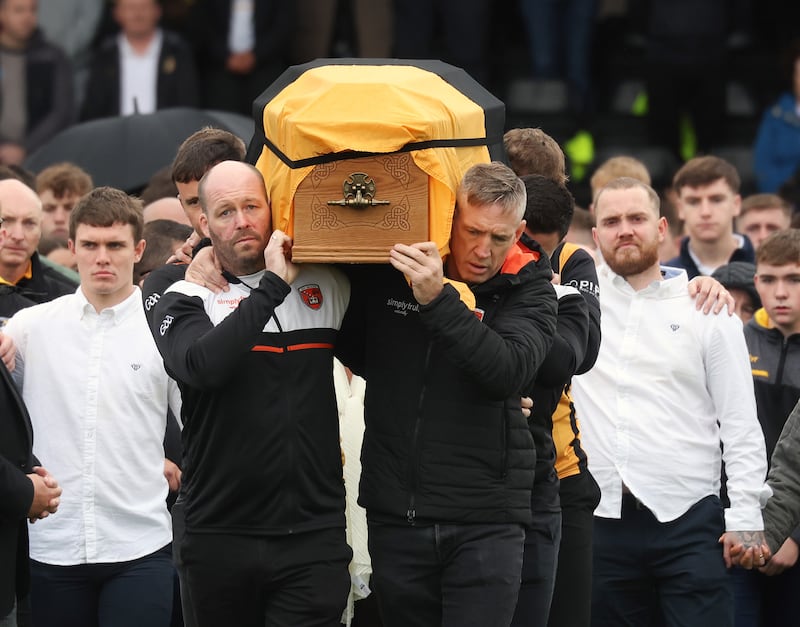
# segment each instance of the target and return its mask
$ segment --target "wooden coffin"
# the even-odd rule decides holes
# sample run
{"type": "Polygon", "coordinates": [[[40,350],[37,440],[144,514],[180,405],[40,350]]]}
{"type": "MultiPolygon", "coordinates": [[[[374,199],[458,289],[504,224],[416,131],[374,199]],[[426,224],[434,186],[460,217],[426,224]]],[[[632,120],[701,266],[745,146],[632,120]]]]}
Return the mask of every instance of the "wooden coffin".
{"type": "Polygon", "coordinates": [[[293,258],[305,261],[324,262],[339,261],[377,263],[388,262],[388,252],[394,244],[399,242],[409,244],[430,240],[428,217],[428,175],[417,167],[409,153],[393,154],[339,161],[317,166],[300,184],[294,196],[293,258]]]}
{"type": "Polygon", "coordinates": [[[446,253],[457,187],[465,171],[475,163],[504,158],[501,148],[505,106],[460,69],[438,61],[416,61],[365,59],[320,60],[289,69],[255,101],[256,129],[247,157],[263,173],[273,214],[273,227],[286,231],[293,239],[293,261],[302,262],[386,263],[393,244],[435,241],[442,254],[446,253]]]}

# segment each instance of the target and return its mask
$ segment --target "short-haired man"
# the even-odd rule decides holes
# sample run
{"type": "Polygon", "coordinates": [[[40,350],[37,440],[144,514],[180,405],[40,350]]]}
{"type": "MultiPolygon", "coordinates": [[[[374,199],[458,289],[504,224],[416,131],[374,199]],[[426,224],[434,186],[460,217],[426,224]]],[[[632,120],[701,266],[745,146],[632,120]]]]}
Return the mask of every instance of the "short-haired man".
{"type": "Polygon", "coordinates": [[[552,342],[556,324],[556,298],[550,282],[551,272],[546,256],[527,253],[515,245],[524,228],[525,187],[511,169],[499,163],[477,164],[467,171],[458,189],[447,258],[443,262],[434,243],[396,244],[389,253],[391,265],[352,268],[353,294],[338,347],[343,362],[366,379],[365,422],[359,502],[367,510],[373,575],[370,581],[378,600],[384,625],[509,625],[517,599],[523,555],[524,525],[531,521],[530,492],[534,477],[534,452],[531,434],[520,407],[519,394],[531,383],[552,342]],[[468,285],[462,301],[452,281],[468,285]]]}
{"type": "Polygon", "coordinates": [[[31,603],[34,623],[53,627],[77,625],[168,626],[172,605],[173,571],[169,555],[171,531],[165,500],[167,492],[163,444],[168,409],[180,415],[180,397],[176,384],[169,379],[144,317],[139,290],[132,284],[133,266],[143,252],[141,203],[121,191],[101,186],[83,197],[70,214],[70,248],[74,251],[82,286],[74,293],[18,312],[7,324],[5,331],[16,343],[18,365],[14,372],[29,410],[35,436],[34,453],[47,462],[65,489],[59,513],[31,527],[31,603]]]}
{"type": "Polygon", "coordinates": [[[37,251],[41,236],[42,210],[41,200],[33,190],[17,179],[0,180],[0,213],[7,236],[5,244],[0,251],[0,322],[21,309],[38,303],[42,303],[75,291],[78,284],[42,262],[37,251]]]}
{"type": "Polygon", "coordinates": [[[518,176],[533,174],[545,176],[562,185],[566,184],[568,178],[566,174],[566,159],[563,151],[557,142],[549,135],[539,128],[516,128],[508,130],[504,135],[504,145],[509,161],[510,166],[518,176]]]}
{"type": "MultiPolygon", "coordinates": [[[[35,520],[55,512],[58,507],[61,490],[57,483],[39,463],[32,453],[32,429],[28,412],[8,370],[14,364],[6,364],[4,359],[0,366],[0,624],[4,627],[16,627],[16,608],[17,600],[27,596],[29,588],[28,519],[35,520]]],[[[13,360],[13,346],[9,338],[0,334],[0,357],[13,360]]],[[[0,226],[0,249],[3,245],[6,234],[0,226]]]]}
{"type": "Polygon", "coordinates": [[[666,262],[666,266],[685,269],[690,279],[700,275],[710,275],[719,267],[731,261],[754,261],[754,250],[749,238],[734,232],[734,220],[741,210],[740,177],[734,166],[723,159],[713,156],[701,156],[687,161],[676,173],[673,179],[673,188],[677,196],[678,210],[688,236],[682,240],[678,256],[666,262]]]}
{"type": "Polygon", "coordinates": [[[764,240],[774,232],[790,228],[792,216],[792,206],[777,194],[751,194],[743,200],[740,213],[736,220],[736,230],[750,239],[756,250],[764,240]]]}
{"type": "MultiPolygon", "coordinates": [[[[566,275],[554,277],[554,288],[558,297],[557,333],[533,384],[526,392],[533,402],[529,423],[536,450],[535,476],[531,499],[532,522],[526,529],[521,585],[512,627],[536,624],[549,615],[558,571],[565,589],[567,576],[572,590],[590,580],[591,553],[583,542],[576,542],[585,528],[578,521],[581,516],[571,496],[584,491],[573,488],[591,485],[599,498],[596,486],[588,477],[582,452],[576,442],[577,419],[568,389],[572,375],[588,370],[595,361],[600,342],[600,312],[594,287],[597,283],[595,266],[590,256],[578,247],[564,242],[574,208],[574,200],[565,187],[541,175],[522,176],[526,191],[525,229],[518,244],[523,250],[545,252],[555,267],[565,266],[566,275]],[[557,470],[563,470],[570,466],[570,495],[565,495],[563,513],[559,495],[561,484],[557,470]],[[590,571],[579,580],[571,568],[582,566],[590,571]],[[563,529],[566,533],[563,560],[560,552],[563,529]]],[[[571,625],[582,625],[584,600],[571,599],[571,625]]],[[[554,614],[560,618],[564,609],[557,601],[554,614]]],[[[590,525],[592,505],[587,513],[590,525]]],[[[588,611],[588,593],[584,603],[588,611]]]]}
{"type": "MultiPolygon", "coordinates": [[[[199,181],[210,168],[223,161],[240,161],[244,159],[246,149],[243,140],[228,131],[211,127],[204,127],[191,135],[181,144],[172,163],[171,176],[178,190],[178,198],[194,233],[180,246],[174,249],[183,262],[192,260],[193,250],[200,241],[202,230],[200,219],[202,212],[199,197],[199,181]]],[[[187,263],[170,263],[159,267],[152,267],[146,279],[142,284],[142,290],[146,317],[151,326],[156,322],[154,307],[165,290],[174,283],[185,278],[187,263]]],[[[186,586],[181,551],[184,528],[184,498],[181,490],[171,510],[173,527],[173,559],[181,584],[181,601],[185,627],[196,627],[193,605],[190,596],[190,589],[186,586]]]]}
{"type": "Polygon", "coordinates": [[[191,227],[168,219],[157,219],[144,223],[143,238],[147,244],[141,259],[134,265],[134,281],[141,286],[146,277],[153,271],[163,266],[175,248],[183,244],[192,232],[191,227]]]}
{"type": "MultiPolygon", "coordinates": [[[[526,225],[519,245],[527,246],[527,237],[543,240],[554,273],[564,285],[575,287],[585,299],[590,320],[589,341],[584,358],[588,367],[596,357],[600,336],[597,278],[593,256],[574,242],[564,242],[569,218],[576,209],[570,194],[563,186],[567,179],[563,152],[555,140],[539,129],[512,129],[505,136],[507,150],[517,156],[510,160],[515,173],[525,178],[527,196],[525,213],[526,225]]],[[[559,478],[559,497],[561,505],[561,530],[554,586],[550,599],[549,618],[551,626],[588,627],[590,616],[592,512],[599,498],[599,491],[587,468],[586,457],[580,445],[579,413],[573,403],[569,388],[565,386],[557,407],[550,417],[552,424],[552,440],[556,454],[554,468],[559,478]]],[[[543,604],[539,600],[548,583],[547,554],[543,560],[530,559],[530,553],[538,548],[530,545],[533,533],[526,534],[528,559],[523,561],[523,583],[513,623],[525,623],[543,604]],[[526,596],[534,601],[525,610],[526,596]],[[527,579],[531,584],[528,595],[525,589],[527,579]]],[[[550,479],[549,475],[543,477],[539,454],[547,444],[541,436],[537,445],[538,488],[534,486],[534,506],[552,514],[552,503],[547,503],[547,488],[540,481],[550,479]]],[[[534,402],[533,415],[529,421],[535,428],[540,424],[547,405],[534,402]]],[[[565,303],[559,302],[559,312],[565,303]]]]}
{"type": "MultiPolygon", "coordinates": [[[[210,168],[223,161],[243,161],[247,149],[242,140],[230,132],[212,127],[206,127],[197,131],[184,140],[177,152],[172,165],[172,178],[178,190],[178,199],[194,232],[180,248],[175,251],[183,262],[191,261],[194,247],[199,243],[203,233],[200,218],[202,212],[199,196],[199,182],[210,168]]],[[[146,313],[149,323],[153,323],[153,307],[165,290],[175,282],[184,278],[187,267],[184,262],[166,265],[153,271],[143,287],[146,313]]]]}
{"type": "Polygon", "coordinates": [[[659,198],[653,189],[636,179],[622,178],[610,182],[597,196],[595,238],[606,262],[599,269],[603,340],[595,367],[573,381],[576,401],[592,419],[583,423],[583,442],[601,490],[601,501],[595,512],[592,625],[605,626],[644,624],[657,612],[670,624],[732,625],[733,602],[726,565],[729,548],[743,538],[760,552],[763,538],[760,504],[766,471],[764,440],[758,424],[745,343],[738,317],[704,314],[697,309],[688,292],[685,271],[659,267],[658,247],[666,232],[666,221],[659,217],[659,198]],[[725,461],[730,505],[724,512],[719,501],[721,458],[725,461]]]}
{"type": "Polygon", "coordinates": [[[46,168],[39,173],[36,178],[36,190],[42,202],[42,212],[41,235],[43,240],[55,240],[66,245],[69,235],[69,215],[80,197],[89,192],[94,186],[90,175],[77,165],[70,163],[59,163],[46,168]]]}
{"type": "Polygon", "coordinates": [[[168,369],[181,386],[184,403],[184,490],[186,532],[180,547],[184,562],[182,584],[187,587],[197,626],[260,626],[265,624],[337,626],[351,585],[348,568],[352,553],[345,540],[344,489],[333,378],[333,348],[349,297],[347,278],[331,267],[311,264],[295,265],[288,258],[291,242],[283,232],[271,230],[271,216],[262,175],[249,164],[228,160],[211,168],[200,181],[200,226],[212,242],[216,256],[231,283],[229,291],[217,294],[188,280],[175,283],[155,303],[152,331],[168,369]]]}
{"type": "MultiPolygon", "coordinates": [[[[800,229],[785,229],[770,235],[756,250],[756,265],[755,284],[763,306],[744,329],[749,352],[759,418],[766,442],[767,456],[771,458],[788,416],[800,399],[800,229]]],[[[736,581],[737,625],[767,625],[779,627],[795,624],[797,616],[790,608],[800,585],[800,569],[797,564],[800,542],[799,527],[776,550],[768,564],[760,569],[761,573],[737,573],[736,581]]]]}

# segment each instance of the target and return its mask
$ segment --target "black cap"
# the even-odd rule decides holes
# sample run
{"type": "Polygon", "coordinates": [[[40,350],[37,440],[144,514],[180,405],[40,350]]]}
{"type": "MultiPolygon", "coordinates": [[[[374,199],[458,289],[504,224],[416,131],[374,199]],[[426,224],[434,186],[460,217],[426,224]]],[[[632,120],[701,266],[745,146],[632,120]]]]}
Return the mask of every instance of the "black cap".
{"type": "Polygon", "coordinates": [[[710,275],[717,280],[727,289],[739,289],[744,291],[749,294],[756,310],[762,307],[760,297],[755,287],[754,277],[756,270],[756,266],[752,263],[741,261],[734,261],[718,268],[710,275]]]}

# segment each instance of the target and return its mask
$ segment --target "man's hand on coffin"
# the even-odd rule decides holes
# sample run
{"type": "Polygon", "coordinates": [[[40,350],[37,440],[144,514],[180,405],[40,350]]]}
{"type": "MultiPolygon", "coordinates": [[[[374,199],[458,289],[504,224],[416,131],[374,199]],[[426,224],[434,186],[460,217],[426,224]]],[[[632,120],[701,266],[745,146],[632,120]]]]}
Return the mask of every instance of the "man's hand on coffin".
{"type": "Polygon", "coordinates": [[[272,272],[284,280],[287,284],[291,284],[297,276],[299,269],[291,260],[292,240],[287,234],[279,230],[275,230],[271,235],[264,253],[265,262],[267,270],[272,272]]]}
{"type": "Polygon", "coordinates": [[[440,294],[443,288],[443,265],[435,242],[424,242],[411,245],[395,244],[390,253],[390,262],[394,268],[402,272],[411,285],[416,300],[423,305],[430,303],[440,294]]]}

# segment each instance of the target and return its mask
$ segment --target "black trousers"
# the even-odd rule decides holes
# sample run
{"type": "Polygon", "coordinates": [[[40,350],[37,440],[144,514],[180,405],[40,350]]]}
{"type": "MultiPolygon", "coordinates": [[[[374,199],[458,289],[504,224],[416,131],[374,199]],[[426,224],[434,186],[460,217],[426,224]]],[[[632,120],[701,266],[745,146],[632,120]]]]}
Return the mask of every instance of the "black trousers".
{"type": "Polygon", "coordinates": [[[723,512],[718,496],[704,497],[676,520],[661,523],[631,495],[624,495],[621,519],[595,518],[594,539],[594,580],[592,600],[592,627],[636,627],[649,624],[655,615],[657,622],[669,627],[701,626],[732,627],[734,606],[731,578],[724,564],[719,538],[724,530],[723,512]]]}
{"type": "Polygon", "coordinates": [[[343,527],[276,537],[186,533],[180,548],[183,562],[184,584],[188,587],[197,627],[218,627],[225,625],[244,627],[284,626],[339,627],[350,586],[348,567],[353,552],[347,544],[343,527]]]}
{"type": "Polygon", "coordinates": [[[510,624],[518,596],[523,555],[524,529],[520,524],[443,524],[417,526],[381,524],[371,520],[369,524],[369,547],[373,569],[371,585],[377,598],[383,623],[386,627],[429,627],[434,625],[444,627],[504,627],[510,624]]]}
{"type": "Polygon", "coordinates": [[[168,627],[172,611],[174,571],[168,546],[149,555],[128,562],[84,564],[69,566],[57,566],[31,560],[31,601],[33,625],[44,627],[168,627]]]}
{"type": "Polygon", "coordinates": [[[600,500],[600,491],[595,480],[587,470],[581,473],[560,480],[560,494],[562,513],[561,541],[559,549],[555,584],[548,622],[548,627],[589,627],[591,614],[592,574],[593,512],[600,500]]]}

